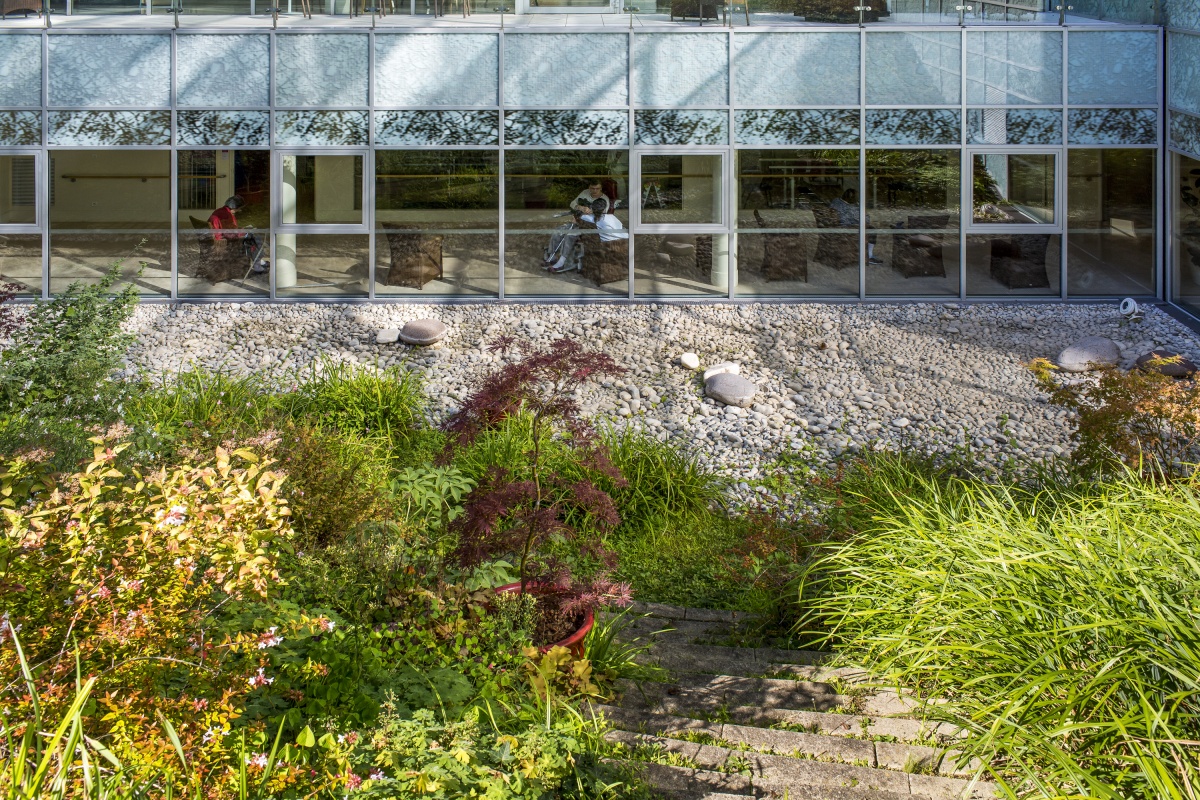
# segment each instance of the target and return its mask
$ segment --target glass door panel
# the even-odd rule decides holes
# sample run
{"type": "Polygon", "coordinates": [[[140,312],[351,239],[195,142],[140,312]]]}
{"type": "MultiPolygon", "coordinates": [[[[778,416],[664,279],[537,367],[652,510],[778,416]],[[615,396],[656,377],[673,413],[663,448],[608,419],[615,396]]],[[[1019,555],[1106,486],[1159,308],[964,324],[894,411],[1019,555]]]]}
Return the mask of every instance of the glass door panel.
{"type": "Polygon", "coordinates": [[[1056,182],[1055,155],[1042,153],[975,153],[972,159],[972,225],[1043,225],[1054,224],[1056,220],[1056,182]]]}
{"type": "Polygon", "coordinates": [[[671,225],[719,225],[724,223],[723,203],[722,156],[715,154],[690,155],[678,154],[647,154],[641,156],[641,225],[646,226],[671,225]]]}

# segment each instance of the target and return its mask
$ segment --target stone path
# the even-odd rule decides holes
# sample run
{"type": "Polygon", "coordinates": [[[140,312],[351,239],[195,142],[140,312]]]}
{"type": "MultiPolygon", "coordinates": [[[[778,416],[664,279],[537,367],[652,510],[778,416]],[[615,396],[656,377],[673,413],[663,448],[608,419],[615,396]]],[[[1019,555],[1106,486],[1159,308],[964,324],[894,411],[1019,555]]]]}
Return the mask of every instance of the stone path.
{"type": "Polygon", "coordinates": [[[637,764],[639,774],[664,798],[675,800],[724,800],[772,797],[859,800],[991,798],[999,795],[994,785],[977,777],[979,763],[961,764],[953,745],[957,731],[944,723],[925,723],[915,717],[915,702],[896,693],[870,688],[865,671],[823,666],[829,654],[767,647],[733,647],[743,630],[745,616],[732,612],[643,604],[635,610],[651,615],[640,619],[623,635],[654,641],[648,658],[669,673],[668,682],[620,681],[615,704],[597,706],[613,729],[606,736],[614,746],[615,758],[637,764]]]}

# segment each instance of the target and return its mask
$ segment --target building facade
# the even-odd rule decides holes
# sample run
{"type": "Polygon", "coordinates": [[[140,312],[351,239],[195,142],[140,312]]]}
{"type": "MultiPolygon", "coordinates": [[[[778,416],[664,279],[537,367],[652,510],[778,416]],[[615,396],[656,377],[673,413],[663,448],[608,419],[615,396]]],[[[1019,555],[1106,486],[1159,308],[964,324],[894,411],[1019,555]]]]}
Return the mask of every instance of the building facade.
{"type": "Polygon", "coordinates": [[[946,6],[891,0],[881,8],[808,0],[773,9],[689,2],[622,11],[607,0],[531,0],[501,14],[499,2],[430,4],[417,0],[364,9],[342,0],[304,15],[299,3],[275,11],[221,0],[200,8],[77,2],[0,23],[0,276],[41,297],[98,277],[118,259],[146,299],[288,300],[685,299],[1110,298],[1171,299],[1200,311],[1200,79],[1200,13],[1111,4],[1095,9],[1041,9],[1016,5],[946,6]],[[571,207],[594,197],[611,210],[603,231],[584,223],[563,235],[571,207]],[[234,196],[232,215],[213,214],[234,196]]]}

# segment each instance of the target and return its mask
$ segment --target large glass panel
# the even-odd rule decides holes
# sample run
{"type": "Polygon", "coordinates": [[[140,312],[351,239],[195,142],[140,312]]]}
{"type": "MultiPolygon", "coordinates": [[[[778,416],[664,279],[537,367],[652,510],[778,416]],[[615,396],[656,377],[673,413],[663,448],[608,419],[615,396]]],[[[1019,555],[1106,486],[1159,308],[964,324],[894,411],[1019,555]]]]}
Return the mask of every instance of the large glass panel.
{"type": "Polygon", "coordinates": [[[858,109],[764,109],[735,111],[736,144],[751,145],[834,145],[857,144],[860,139],[860,113],[858,109]]]}
{"type": "Polygon", "coordinates": [[[93,146],[170,145],[171,127],[170,111],[52,111],[48,113],[47,140],[49,145],[93,146]]]}
{"type": "Polygon", "coordinates": [[[738,150],[737,295],[857,295],[859,291],[859,154],[857,150],[738,150]]]}
{"type": "Polygon", "coordinates": [[[121,106],[140,108],[165,108],[169,106],[171,82],[170,35],[87,34],[83,35],[57,35],[48,37],[49,69],[49,105],[86,108],[121,106]]]}
{"type": "Polygon", "coordinates": [[[367,111],[276,111],[275,116],[275,143],[281,145],[306,146],[343,146],[364,145],[368,143],[369,120],[367,111]]]}
{"type": "Polygon", "coordinates": [[[882,33],[868,32],[866,46],[866,103],[871,104],[902,105],[941,105],[959,103],[961,95],[961,41],[959,32],[882,33]]]}
{"type": "Polygon", "coordinates": [[[17,294],[24,295],[40,296],[42,285],[42,237],[36,234],[0,234],[0,283],[14,284],[20,288],[17,294]]]}
{"type": "Polygon", "coordinates": [[[1163,9],[1166,27],[1200,31],[1200,3],[1195,0],[1177,0],[1169,4],[1164,4],[1163,9]]]}
{"type": "Polygon", "coordinates": [[[36,163],[34,155],[0,155],[0,226],[11,225],[37,225],[36,189],[36,163]]]}
{"type": "Polygon", "coordinates": [[[509,150],[505,155],[505,296],[562,295],[628,295],[628,150],[570,150],[509,150]],[[601,242],[601,232],[577,220],[575,213],[596,202],[616,209],[603,218],[607,229],[601,242]]]}
{"type": "MultiPolygon", "coordinates": [[[[264,35],[179,35],[177,39],[177,62],[178,102],[180,106],[207,108],[266,108],[269,104],[270,68],[269,36],[264,35]]],[[[235,0],[238,4],[248,6],[247,0],[235,0]]]]}
{"type": "Polygon", "coordinates": [[[865,111],[866,144],[959,144],[962,136],[960,111],[947,109],[918,109],[896,110],[869,109],[865,111]]]}
{"type": "Polygon", "coordinates": [[[1196,314],[1200,314],[1200,160],[1179,154],[1173,154],[1175,187],[1172,193],[1173,261],[1172,299],[1196,314]]]}
{"type": "Polygon", "coordinates": [[[607,110],[537,110],[509,111],[505,113],[505,142],[510,145],[625,145],[629,144],[628,115],[627,111],[607,110]]]}
{"type": "Polygon", "coordinates": [[[359,155],[284,155],[281,179],[284,190],[281,200],[281,223],[285,224],[361,224],[363,220],[363,157],[359,155]]]}
{"type": "Polygon", "coordinates": [[[583,33],[563,34],[508,34],[504,40],[504,98],[507,105],[546,108],[590,108],[627,105],[628,101],[628,36],[624,34],[583,33]]]}
{"type": "Polygon", "coordinates": [[[374,73],[376,106],[421,107],[453,106],[464,107],[493,106],[498,103],[498,37],[494,34],[379,34],[375,38],[375,58],[374,73]]]}
{"type": "Polygon", "coordinates": [[[728,125],[729,115],[725,110],[647,110],[635,111],[635,141],[641,145],[724,145],[729,143],[728,125]]]}
{"type": "Polygon", "coordinates": [[[130,150],[57,151],[50,156],[50,292],[57,293],[73,282],[94,283],[115,263],[120,261],[125,279],[134,280],[142,294],[169,294],[171,283],[170,252],[170,151],[130,150]],[[140,277],[135,278],[142,263],[146,265],[140,277]]]}
{"type": "Polygon", "coordinates": [[[1015,31],[967,31],[967,103],[982,105],[1062,104],[1062,34],[1058,31],[1015,31]]]}
{"type": "Polygon", "coordinates": [[[366,106],[367,100],[368,36],[355,34],[335,34],[325,32],[318,34],[290,34],[276,36],[276,104],[280,106],[308,107],[313,106],[366,106]]]}
{"type": "Polygon", "coordinates": [[[734,38],[734,103],[740,107],[776,108],[792,106],[859,105],[860,39],[858,33],[798,32],[738,34],[734,38]]]}
{"type": "Polygon", "coordinates": [[[1073,30],[1068,33],[1068,100],[1069,104],[1094,105],[1153,104],[1158,103],[1158,53],[1157,34],[1152,31],[1083,31],[1073,30]]]}
{"type": "Polygon", "coordinates": [[[634,37],[633,86],[633,102],[639,106],[692,107],[711,105],[725,105],[728,101],[728,41],[726,36],[706,33],[639,34],[634,37]]]}
{"type": "Polygon", "coordinates": [[[1169,64],[1168,105],[1200,115],[1200,35],[1188,35],[1172,31],[1168,36],[1168,60],[1169,64]]]}
{"type": "Polygon", "coordinates": [[[42,134],[41,113],[36,111],[1,111],[0,116],[0,145],[7,146],[36,146],[41,144],[42,134]]]}
{"type": "Polygon", "coordinates": [[[375,111],[375,146],[396,146],[499,145],[499,111],[429,110],[404,111],[400,110],[375,111]]]}
{"type": "Polygon", "coordinates": [[[1158,140],[1158,113],[1152,109],[1070,109],[1068,113],[1068,144],[1143,145],[1155,145],[1158,140]]]}
{"type": "Polygon", "coordinates": [[[0,70],[0,106],[14,108],[41,106],[41,85],[42,70],[41,43],[42,39],[40,35],[7,35],[0,38],[0,64],[5,65],[0,70]]]}
{"type": "Polygon", "coordinates": [[[1021,153],[1017,154],[974,154],[973,159],[973,223],[978,224],[1053,224],[1055,216],[1055,156],[1048,154],[1021,153]]]}
{"type": "Polygon", "coordinates": [[[866,292],[870,295],[923,295],[958,294],[959,287],[960,154],[958,150],[929,149],[925,150],[868,150],[866,169],[866,216],[868,259],[866,292]]]}
{"type": "Polygon", "coordinates": [[[985,235],[969,235],[966,241],[966,289],[969,296],[1059,296],[1061,281],[1061,236],[1057,234],[1025,233],[996,233],[985,235]]]}
{"type": "Polygon", "coordinates": [[[350,234],[302,234],[276,233],[276,297],[366,297],[369,291],[369,236],[350,234]]]}
{"type": "Polygon", "coordinates": [[[701,225],[722,224],[722,157],[718,155],[655,154],[641,156],[641,224],[646,225],[675,224],[701,225]]]}
{"type": "Polygon", "coordinates": [[[375,152],[376,294],[415,294],[493,295],[499,291],[499,184],[499,154],[494,151],[408,151],[379,151],[375,152]]]}
{"type": "Polygon", "coordinates": [[[1195,154],[1200,154],[1200,118],[1178,112],[1169,112],[1169,146],[1195,154]]]}
{"type": "Polygon", "coordinates": [[[1156,291],[1154,277],[1155,253],[1155,151],[1147,149],[1090,149],[1068,151],[1068,211],[1068,294],[1087,296],[1153,295],[1156,291]]]}
{"type": "Polygon", "coordinates": [[[988,108],[984,109],[972,109],[967,112],[967,142],[974,144],[1041,144],[1046,145],[1062,143],[1062,111],[1057,109],[1014,109],[988,108]]]}
{"type": "Polygon", "coordinates": [[[177,190],[178,292],[180,296],[220,296],[261,295],[269,293],[270,175],[270,152],[263,150],[190,150],[177,153],[177,190]]]}
{"type": "Polygon", "coordinates": [[[726,234],[688,233],[670,233],[666,234],[638,234],[635,238],[635,294],[640,297],[661,296],[726,296],[729,290],[730,236],[726,234]]]}

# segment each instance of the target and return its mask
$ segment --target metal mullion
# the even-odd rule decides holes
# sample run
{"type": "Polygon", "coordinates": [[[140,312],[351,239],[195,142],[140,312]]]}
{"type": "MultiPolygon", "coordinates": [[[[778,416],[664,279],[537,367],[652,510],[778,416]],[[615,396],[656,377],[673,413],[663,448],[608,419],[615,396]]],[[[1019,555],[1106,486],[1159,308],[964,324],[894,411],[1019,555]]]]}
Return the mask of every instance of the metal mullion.
{"type": "Polygon", "coordinates": [[[1169,300],[1170,288],[1168,273],[1168,257],[1169,247],[1168,228],[1171,224],[1170,215],[1165,212],[1169,201],[1168,194],[1170,184],[1166,181],[1167,173],[1167,157],[1165,153],[1164,107],[1169,86],[1168,66],[1166,56],[1166,35],[1160,31],[1157,41],[1158,67],[1156,71],[1160,81],[1157,95],[1159,103],[1159,109],[1156,114],[1157,152],[1156,159],[1155,180],[1159,183],[1153,195],[1159,199],[1156,210],[1156,261],[1157,296],[1163,300],[1169,300]]]}
{"type": "MultiPolygon", "coordinates": [[[[627,113],[628,153],[630,184],[627,188],[627,196],[631,199],[636,196],[640,204],[640,190],[636,195],[632,189],[635,171],[633,161],[640,161],[640,157],[635,154],[636,138],[634,84],[633,78],[635,53],[634,32],[631,26],[628,32],[627,49],[627,98],[629,105],[627,113]]],[[[632,208],[630,214],[630,229],[628,237],[627,258],[627,299],[632,302],[635,298],[635,252],[636,244],[633,232],[632,208]]],[[[640,175],[640,167],[636,174],[640,175]]],[[[640,189],[640,176],[638,185],[640,189]]]]}
{"type": "Polygon", "coordinates": [[[376,201],[375,163],[376,141],[374,104],[375,92],[375,55],[376,35],[374,27],[375,12],[372,11],[372,28],[367,34],[367,131],[367,151],[363,157],[362,173],[364,185],[362,189],[364,218],[368,225],[368,300],[372,301],[376,299],[376,223],[375,219],[376,201]]]}
{"type": "Polygon", "coordinates": [[[505,46],[505,33],[502,28],[497,35],[498,58],[497,83],[498,139],[498,232],[498,278],[497,301],[503,301],[505,297],[506,247],[507,230],[506,207],[506,189],[505,106],[504,102],[505,46]]]}
{"type": "Polygon", "coordinates": [[[39,143],[40,159],[40,173],[38,177],[38,188],[40,192],[38,213],[44,215],[40,220],[42,232],[42,299],[48,299],[50,286],[50,255],[51,251],[50,232],[50,201],[52,176],[50,166],[50,155],[47,144],[48,140],[49,69],[48,32],[43,30],[41,36],[41,126],[41,138],[39,143]]]}
{"type": "Polygon", "coordinates": [[[734,62],[734,28],[732,24],[733,8],[731,3],[729,12],[730,24],[727,34],[727,92],[726,96],[727,110],[727,163],[724,168],[726,176],[727,232],[727,266],[728,298],[732,301],[736,299],[737,276],[740,276],[741,265],[738,256],[737,214],[740,195],[737,177],[737,142],[736,123],[733,102],[733,89],[732,66],[734,62]]]}
{"type": "Polygon", "coordinates": [[[859,285],[858,298],[860,302],[866,300],[866,291],[868,259],[866,236],[866,173],[867,169],[866,148],[866,85],[867,81],[866,60],[866,47],[867,43],[865,27],[860,26],[858,31],[859,39],[859,105],[860,126],[859,141],[859,185],[858,189],[859,207],[859,224],[858,228],[859,248],[859,285]]]}
{"type": "Polygon", "coordinates": [[[178,63],[177,48],[177,37],[173,31],[170,40],[169,56],[170,72],[169,77],[170,141],[172,148],[169,167],[170,181],[171,230],[170,235],[170,298],[174,301],[178,299],[178,265],[179,239],[178,234],[179,220],[178,197],[178,157],[174,148],[178,141],[177,110],[178,101],[177,82],[178,63]]]}
{"type": "Polygon", "coordinates": [[[1059,300],[1065,302],[1068,298],[1068,262],[1070,231],[1068,210],[1069,196],[1069,152],[1066,145],[1070,138],[1069,123],[1070,93],[1069,84],[1069,52],[1071,33],[1070,29],[1063,29],[1062,34],[1063,39],[1062,54],[1062,69],[1063,105],[1061,114],[1062,120],[1062,143],[1063,161],[1060,180],[1062,184],[1063,208],[1063,231],[1060,242],[1060,285],[1059,300]]]}
{"type": "Polygon", "coordinates": [[[269,234],[271,265],[269,272],[269,298],[273,301],[277,299],[278,252],[276,238],[281,216],[281,157],[275,149],[276,138],[276,125],[275,118],[276,106],[277,60],[276,31],[273,27],[268,33],[268,55],[269,75],[268,98],[268,132],[270,149],[269,166],[270,205],[269,214],[269,234]]]}
{"type": "Polygon", "coordinates": [[[967,238],[966,234],[968,213],[973,217],[973,185],[970,181],[971,162],[967,147],[967,90],[968,52],[967,30],[964,25],[962,29],[962,38],[960,44],[961,65],[960,70],[960,171],[960,214],[959,237],[959,298],[964,301],[967,296],[967,238]]]}

